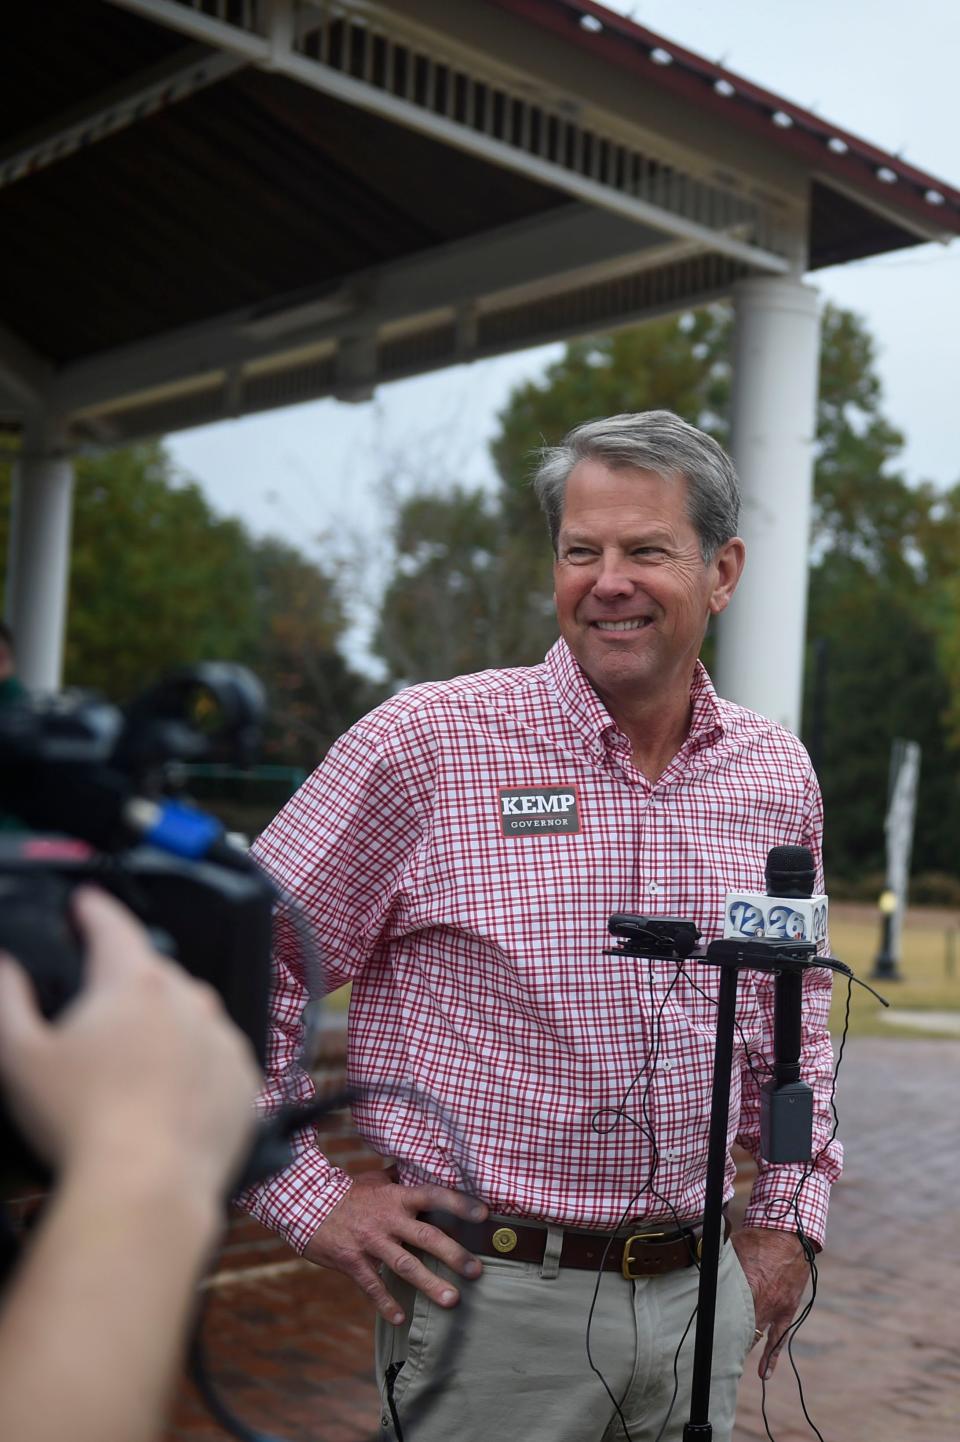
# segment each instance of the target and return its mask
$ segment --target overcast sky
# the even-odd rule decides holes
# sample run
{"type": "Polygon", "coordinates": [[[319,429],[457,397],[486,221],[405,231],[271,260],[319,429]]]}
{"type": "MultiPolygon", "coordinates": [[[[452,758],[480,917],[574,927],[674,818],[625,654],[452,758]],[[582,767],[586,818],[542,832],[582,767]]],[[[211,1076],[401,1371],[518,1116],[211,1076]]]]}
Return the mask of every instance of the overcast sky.
{"type": "MultiPolygon", "coordinates": [[[[800,0],[648,0],[610,5],[659,33],[808,108],[956,186],[960,181],[960,131],[956,113],[956,64],[960,49],[960,5],[941,0],[800,0]]],[[[538,374],[559,348],[549,346],[381,387],[372,403],[353,405],[324,401],[181,433],[168,442],[177,461],[198,480],[217,509],[241,516],[255,532],[273,531],[320,554],[313,538],[323,532],[376,531],[379,513],[374,482],[382,455],[436,453],[439,437],[455,446],[454,469],[461,480],[489,478],[486,442],[496,427],[496,413],[517,381],[538,374]]],[[[928,478],[944,485],[960,480],[958,432],[960,350],[960,240],[947,248],[929,245],[816,273],[812,278],[824,298],[859,312],[878,341],[887,415],[908,435],[905,466],[912,479],[928,478]]]]}

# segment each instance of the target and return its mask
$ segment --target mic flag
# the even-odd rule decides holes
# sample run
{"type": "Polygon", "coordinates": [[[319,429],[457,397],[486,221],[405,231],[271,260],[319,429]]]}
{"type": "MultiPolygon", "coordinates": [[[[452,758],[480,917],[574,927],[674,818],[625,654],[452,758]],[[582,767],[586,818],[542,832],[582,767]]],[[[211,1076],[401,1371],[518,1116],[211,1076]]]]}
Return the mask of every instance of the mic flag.
{"type": "MultiPolygon", "coordinates": [[[[761,1089],[760,1139],[762,1156],[770,1163],[806,1163],[811,1159],[814,1100],[811,1087],[801,1079],[803,967],[786,963],[775,979],[773,1075],[761,1089]]],[[[823,942],[826,936],[827,896],[812,896],[816,869],[809,849],[799,846],[780,846],[770,850],[765,869],[768,892],[767,896],[727,898],[726,925],[755,926],[752,936],[770,939],[823,942]]]]}
{"type": "Polygon", "coordinates": [[[770,850],[765,869],[767,893],[733,892],[726,894],[723,938],[761,940],[825,942],[827,934],[828,904],[826,894],[812,895],[815,879],[815,866],[809,849],[801,846],[779,846],[770,850]]]}

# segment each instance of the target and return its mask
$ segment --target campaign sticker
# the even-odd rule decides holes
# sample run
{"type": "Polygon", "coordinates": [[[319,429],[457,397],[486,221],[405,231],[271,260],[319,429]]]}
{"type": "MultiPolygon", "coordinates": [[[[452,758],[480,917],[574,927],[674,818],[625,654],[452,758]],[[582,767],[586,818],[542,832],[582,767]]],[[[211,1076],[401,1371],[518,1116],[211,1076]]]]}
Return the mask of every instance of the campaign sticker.
{"type": "Polygon", "coordinates": [[[576,789],[571,786],[538,786],[531,787],[499,789],[499,809],[503,835],[510,837],[579,833],[580,827],[576,789]]]}

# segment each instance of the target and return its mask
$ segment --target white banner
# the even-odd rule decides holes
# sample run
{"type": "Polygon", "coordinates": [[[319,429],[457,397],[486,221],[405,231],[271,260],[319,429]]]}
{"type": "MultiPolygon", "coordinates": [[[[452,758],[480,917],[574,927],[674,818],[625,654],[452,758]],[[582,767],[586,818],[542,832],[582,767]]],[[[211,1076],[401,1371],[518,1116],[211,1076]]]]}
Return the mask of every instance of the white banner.
{"type": "Polygon", "coordinates": [[[885,824],[887,859],[887,886],[896,896],[897,906],[892,918],[890,953],[898,962],[904,911],[907,905],[909,872],[915,821],[916,799],[921,753],[921,748],[917,742],[898,739],[894,741],[891,761],[889,805],[885,824]]]}

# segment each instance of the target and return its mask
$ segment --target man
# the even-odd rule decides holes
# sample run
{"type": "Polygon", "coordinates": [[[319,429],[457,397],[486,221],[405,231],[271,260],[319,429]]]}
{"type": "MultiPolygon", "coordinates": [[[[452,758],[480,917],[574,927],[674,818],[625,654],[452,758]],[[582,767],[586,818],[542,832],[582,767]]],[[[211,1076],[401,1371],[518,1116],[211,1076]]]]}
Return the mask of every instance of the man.
{"type": "Polygon", "coordinates": [[[0,1435],[23,1442],[152,1442],[160,1435],[195,1305],[196,1282],[223,1227],[225,1195],[253,1136],[253,1101],[260,1078],[250,1044],[229,1019],[214,992],[152,949],[140,924],[114,899],[89,887],[76,893],[73,917],[87,942],[87,974],[83,992],[51,1023],[40,1015],[29,979],[12,958],[0,955],[0,1085],[5,1103],[34,1147],[56,1170],[57,1187],[0,1299],[0,1435]]]}
{"type": "MultiPolygon", "coordinates": [[[[353,1182],[312,1148],[252,1201],[252,1209],[311,1260],[351,1274],[376,1306],[385,1413],[417,1439],[523,1438],[527,1442],[679,1438],[688,1407],[696,1244],[703,1202],[717,979],[711,969],[605,956],[607,917],[619,909],[694,918],[708,938],[721,934],[724,892],[762,888],[766,852],[780,843],[820,848],[821,800],[809,760],[796,738],[763,718],[718,699],[697,657],[709,619],[726,609],[744,565],[736,474],[719,445],[668,412],[592,421],[545,455],[536,482],[554,540],[556,608],[562,637],[542,664],[414,687],[384,704],[346,734],[257,843],[259,860],[302,904],[325,943],[330,986],[353,980],[349,1044],[351,1078],[366,1089],[354,1112],[358,1127],[395,1169],[353,1182]],[[685,1331],[674,1407],[672,1366],[685,1331]]],[[[818,971],[806,979],[804,1073],[817,1092],[816,1166],[760,1168],[744,1228],[722,1252],[711,1408],[715,1439],[729,1438],[738,1379],[748,1348],[765,1335],[760,1371],[770,1370],[809,1276],[798,1231],[820,1247],[830,1183],[839,1172],[839,1149],[829,1142],[829,984],[818,971]]],[[[729,1138],[759,1150],[759,1085],[772,1050],[772,985],[752,974],[742,985],[729,1138]]],[[[294,935],[284,932],[277,950],[275,1072],[291,1064],[305,991],[294,935]]]]}

